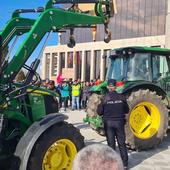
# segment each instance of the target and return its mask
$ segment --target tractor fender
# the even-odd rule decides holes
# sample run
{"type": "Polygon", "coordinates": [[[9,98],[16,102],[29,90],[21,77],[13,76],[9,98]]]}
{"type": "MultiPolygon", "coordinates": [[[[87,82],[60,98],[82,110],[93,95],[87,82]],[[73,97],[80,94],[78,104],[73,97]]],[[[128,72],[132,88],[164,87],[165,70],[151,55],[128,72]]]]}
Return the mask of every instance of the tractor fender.
{"type": "Polygon", "coordinates": [[[165,91],[160,87],[152,83],[148,82],[145,82],[141,83],[143,82],[135,84],[134,84],[127,87],[122,91],[122,94],[126,94],[124,95],[131,93],[132,91],[136,91],[140,89],[149,89],[151,91],[155,91],[157,95],[162,96],[164,98],[166,98],[167,95],[165,91]]]}
{"type": "MultiPolygon", "coordinates": [[[[14,154],[14,160],[15,162],[13,166],[14,167],[18,170],[26,170],[27,168],[27,164],[32,150],[34,146],[34,145],[43,132],[45,131],[53,125],[57,123],[61,122],[68,118],[67,116],[63,114],[54,113],[52,114],[47,115],[42,119],[33,123],[28,129],[18,143],[14,154]],[[16,165],[17,164],[19,165],[16,165]]],[[[57,134],[57,131],[56,132],[57,134]]]]}

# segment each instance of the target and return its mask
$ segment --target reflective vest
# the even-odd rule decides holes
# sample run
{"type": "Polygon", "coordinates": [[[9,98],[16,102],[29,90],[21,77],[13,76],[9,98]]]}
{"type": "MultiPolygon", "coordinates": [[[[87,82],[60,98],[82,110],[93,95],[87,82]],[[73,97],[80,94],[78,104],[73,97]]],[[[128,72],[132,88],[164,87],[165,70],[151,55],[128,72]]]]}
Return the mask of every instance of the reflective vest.
{"type": "Polygon", "coordinates": [[[78,84],[76,85],[72,85],[72,96],[79,96],[80,94],[80,85],[78,84]]]}

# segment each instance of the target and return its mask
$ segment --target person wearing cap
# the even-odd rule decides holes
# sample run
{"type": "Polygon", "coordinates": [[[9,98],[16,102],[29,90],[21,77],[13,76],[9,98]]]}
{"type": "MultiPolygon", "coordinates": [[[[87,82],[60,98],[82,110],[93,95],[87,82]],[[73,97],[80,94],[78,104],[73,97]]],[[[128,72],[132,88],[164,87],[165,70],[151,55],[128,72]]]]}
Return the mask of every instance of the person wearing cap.
{"type": "Polygon", "coordinates": [[[77,108],[79,111],[80,107],[79,102],[80,94],[81,90],[80,92],[81,88],[81,87],[77,80],[74,80],[74,82],[72,86],[72,110],[75,110],[77,108]]]}
{"type": "Polygon", "coordinates": [[[107,88],[109,92],[103,98],[97,109],[98,114],[102,116],[106,135],[107,142],[110,147],[115,150],[116,145],[115,142],[115,137],[117,140],[118,144],[120,152],[120,153],[125,169],[127,169],[128,163],[128,155],[126,146],[125,141],[125,113],[126,115],[129,111],[129,107],[127,103],[126,98],[122,95],[118,93],[115,91],[116,87],[116,80],[112,79],[109,79],[108,82],[107,88]]]}

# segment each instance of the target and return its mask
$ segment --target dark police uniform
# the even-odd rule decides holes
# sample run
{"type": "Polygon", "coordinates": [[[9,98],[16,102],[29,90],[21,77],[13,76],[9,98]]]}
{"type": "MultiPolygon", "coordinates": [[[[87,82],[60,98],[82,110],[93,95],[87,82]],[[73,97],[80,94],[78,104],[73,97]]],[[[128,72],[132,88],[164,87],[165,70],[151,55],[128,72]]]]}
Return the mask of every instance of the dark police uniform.
{"type": "MultiPolygon", "coordinates": [[[[101,104],[99,105],[97,110],[98,114],[103,116],[104,127],[105,129],[107,141],[108,145],[114,149],[115,151],[115,137],[116,137],[118,144],[122,160],[125,167],[128,165],[128,157],[127,150],[125,142],[125,132],[124,128],[125,122],[125,113],[126,115],[129,111],[129,107],[127,103],[126,99],[123,95],[119,94],[115,91],[111,91],[113,92],[108,92],[108,93],[102,100],[101,104]]],[[[114,79],[112,82],[112,79],[109,81],[111,82],[115,85],[116,83],[114,79]]]]}

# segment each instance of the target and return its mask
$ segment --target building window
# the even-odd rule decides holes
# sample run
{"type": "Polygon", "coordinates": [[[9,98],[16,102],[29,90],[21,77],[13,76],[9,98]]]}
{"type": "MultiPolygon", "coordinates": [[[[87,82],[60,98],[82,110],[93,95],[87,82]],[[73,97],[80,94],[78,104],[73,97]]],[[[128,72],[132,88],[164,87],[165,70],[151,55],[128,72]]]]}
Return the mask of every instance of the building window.
{"type": "Polygon", "coordinates": [[[105,67],[105,77],[106,75],[110,61],[110,58],[109,58],[111,50],[109,49],[107,49],[105,50],[104,51],[105,64],[104,69],[105,67]]]}
{"type": "Polygon", "coordinates": [[[60,54],[61,62],[61,69],[64,68],[65,68],[65,52],[61,52],[60,54]]]}
{"type": "Polygon", "coordinates": [[[51,69],[52,73],[51,71],[52,75],[52,76],[56,76],[58,73],[57,74],[58,64],[58,54],[56,53],[52,53],[52,69],[51,67],[52,71],[51,69]]]}
{"type": "Polygon", "coordinates": [[[91,51],[85,51],[85,60],[86,62],[85,67],[86,65],[85,71],[86,69],[85,74],[85,81],[90,81],[90,67],[91,55],[91,51]]]}
{"type": "Polygon", "coordinates": [[[68,52],[67,54],[67,58],[68,68],[73,68],[73,52],[68,52]]]}
{"type": "Polygon", "coordinates": [[[77,51],[76,54],[75,58],[76,56],[77,69],[77,78],[80,79],[81,77],[81,72],[82,58],[82,52],[81,51],[77,51]]]}
{"type": "Polygon", "coordinates": [[[99,79],[100,77],[100,71],[101,57],[101,50],[96,50],[94,51],[95,59],[95,79],[99,79]]]}
{"type": "Polygon", "coordinates": [[[50,66],[50,53],[46,53],[45,55],[46,59],[46,66],[45,69],[46,67],[45,71],[46,70],[45,74],[45,78],[49,78],[50,66]]]}

